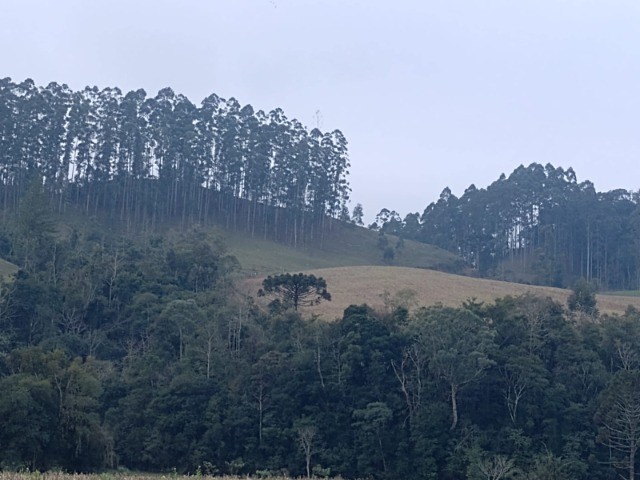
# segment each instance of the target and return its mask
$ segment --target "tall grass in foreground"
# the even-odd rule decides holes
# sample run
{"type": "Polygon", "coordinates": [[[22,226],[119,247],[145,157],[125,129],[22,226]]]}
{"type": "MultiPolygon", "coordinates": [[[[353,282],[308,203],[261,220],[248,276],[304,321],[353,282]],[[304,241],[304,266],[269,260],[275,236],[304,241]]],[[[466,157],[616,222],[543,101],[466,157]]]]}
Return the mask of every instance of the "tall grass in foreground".
{"type": "Polygon", "coordinates": [[[47,472],[43,473],[37,471],[33,472],[22,473],[10,472],[0,472],[0,480],[197,480],[235,480],[251,478],[266,480],[293,480],[292,477],[276,476],[256,476],[252,477],[244,476],[233,476],[225,475],[221,476],[199,475],[191,475],[191,476],[171,474],[119,473],[85,474],[72,474],[60,472],[47,472]]]}

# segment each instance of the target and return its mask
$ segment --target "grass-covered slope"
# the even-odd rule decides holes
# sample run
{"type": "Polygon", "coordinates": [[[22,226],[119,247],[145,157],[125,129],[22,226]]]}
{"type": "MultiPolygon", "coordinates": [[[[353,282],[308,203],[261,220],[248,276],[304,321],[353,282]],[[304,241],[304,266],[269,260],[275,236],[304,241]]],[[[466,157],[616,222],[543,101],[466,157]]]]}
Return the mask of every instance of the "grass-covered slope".
{"type": "MultiPolygon", "coordinates": [[[[317,314],[329,320],[341,317],[345,308],[352,304],[361,304],[365,303],[374,308],[384,308],[385,298],[392,300],[399,293],[416,292],[409,295],[415,306],[427,306],[439,303],[450,306],[458,306],[466,300],[474,298],[480,301],[489,302],[508,295],[516,296],[528,293],[553,299],[565,305],[571,291],[558,288],[536,286],[462,276],[432,270],[401,267],[367,266],[353,266],[310,270],[306,272],[323,277],[327,282],[328,289],[332,296],[332,301],[303,309],[303,314],[308,315],[317,314]]],[[[602,313],[623,313],[630,304],[640,309],[640,297],[631,297],[611,295],[597,295],[598,307],[602,313]]],[[[257,277],[246,281],[242,285],[246,292],[255,296],[263,278],[257,277]]],[[[259,299],[265,304],[269,300],[259,299]]]]}
{"type": "MultiPolygon", "coordinates": [[[[323,239],[297,248],[251,236],[244,233],[224,232],[229,251],[240,261],[243,272],[249,276],[259,276],[269,274],[307,270],[321,268],[374,265],[381,266],[386,265],[382,252],[378,245],[378,234],[374,231],[348,224],[336,223],[334,227],[323,239]]],[[[426,268],[452,272],[462,272],[464,265],[459,257],[438,247],[417,242],[404,240],[404,246],[397,250],[394,258],[390,264],[396,266],[426,268]]],[[[387,236],[389,245],[395,248],[398,239],[392,236],[387,236]]]]}
{"type": "MultiPolygon", "coordinates": [[[[379,236],[377,232],[351,224],[334,220],[331,228],[326,231],[322,237],[295,247],[291,245],[267,239],[260,235],[252,236],[249,232],[226,229],[220,226],[201,226],[197,227],[215,232],[221,236],[228,252],[238,259],[241,268],[240,277],[247,277],[331,267],[375,265],[387,265],[434,269],[449,272],[462,273],[465,268],[464,262],[457,256],[439,247],[409,240],[404,240],[402,248],[396,249],[398,238],[391,235],[386,236],[389,246],[394,249],[395,255],[391,262],[384,262],[382,249],[378,246],[379,236]]],[[[60,239],[67,238],[73,230],[86,234],[100,237],[142,235],[170,235],[186,227],[178,222],[165,221],[145,231],[139,231],[129,228],[121,221],[101,215],[88,215],[78,210],[71,210],[65,214],[55,216],[57,234],[60,239]]]]}

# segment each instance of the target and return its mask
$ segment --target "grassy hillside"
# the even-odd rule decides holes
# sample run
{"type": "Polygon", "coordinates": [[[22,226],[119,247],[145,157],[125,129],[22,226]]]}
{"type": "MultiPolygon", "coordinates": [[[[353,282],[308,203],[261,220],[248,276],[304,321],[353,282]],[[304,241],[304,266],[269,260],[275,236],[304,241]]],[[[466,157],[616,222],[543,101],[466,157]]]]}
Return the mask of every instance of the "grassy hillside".
{"type": "MultiPolygon", "coordinates": [[[[265,239],[259,235],[252,237],[248,232],[229,230],[216,226],[204,227],[221,235],[230,253],[236,256],[241,266],[241,276],[258,276],[278,273],[323,268],[360,265],[387,265],[383,260],[382,250],[378,246],[378,233],[365,228],[342,222],[334,221],[332,229],[326,232],[323,238],[297,247],[265,239]]],[[[154,227],[152,231],[143,232],[128,230],[121,221],[102,215],[88,215],[78,209],[69,209],[68,214],[56,215],[56,230],[60,238],[67,238],[72,230],[96,236],[123,235],[127,236],[131,235],[168,234],[181,228],[180,223],[166,221],[154,227]]],[[[398,250],[390,265],[433,269],[451,272],[462,273],[465,267],[464,262],[457,256],[441,248],[405,239],[403,248],[398,250]]],[[[395,247],[398,241],[398,237],[387,235],[389,246],[395,247]]]]}
{"type": "MultiPolygon", "coordinates": [[[[336,224],[335,228],[325,235],[324,239],[305,246],[297,248],[257,238],[253,238],[243,233],[224,232],[230,252],[238,258],[244,273],[250,276],[325,268],[346,266],[385,265],[381,249],[377,247],[378,239],[377,232],[347,224],[336,224]]],[[[456,256],[444,250],[434,246],[412,241],[405,241],[403,248],[398,251],[391,265],[409,267],[428,268],[451,272],[462,272],[464,268],[462,261],[456,256]]],[[[395,247],[398,239],[392,236],[387,236],[390,246],[395,247]]]]}
{"type": "MultiPolygon", "coordinates": [[[[317,314],[329,319],[341,316],[344,309],[351,304],[366,303],[375,308],[384,308],[384,304],[400,292],[408,293],[416,305],[431,305],[435,303],[456,306],[471,297],[486,302],[508,295],[518,295],[528,292],[551,297],[565,305],[569,290],[462,276],[465,272],[465,267],[460,258],[438,247],[406,240],[390,265],[383,262],[382,251],[378,246],[378,233],[367,229],[336,221],[333,229],[321,240],[297,248],[246,234],[208,226],[222,235],[230,253],[237,257],[241,266],[239,286],[241,290],[255,296],[263,278],[270,274],[306,271],[325,277],[334,300],[305,310],[307,314],[317,314]]],[[[76,214],[58,215],[56,219],[58,236],[67,238],[73,228],[88,235],[135,234],[126,231],[120,222],[74,212],[76,214]]],[[[622,313],[630,304],[640,309],[640,297],[637,292],[609,292],[598,295],[598,307],[602,313],[622,313]]],[[[0,259],[0,278],[8,278],[18,270],[15,265],[0,259]]],[[[161,234],[178,229],[179,225],[165,223],[155,231],[161,234]]],[[[390,246],[394,247],[399,239],[387,235],[390,246]]],[[[259,299],[266,304],[267,299],[259,299]]]]}
{"type": "MultiPolygon", "coordinates": [[[[425,269],[398,267],[370,266],[356,266],[310,270],[306,272],[322,277],[327,281],[328,289],[332,296],[332,302],[323,302],[317,306],[303,308],[305,315],[317,314],[328,320],[340,317],[345,308],[351,304],[360,304],[365,303],[375,308],[384,308],[385,298],[392,299],[399,293],[407,297],[414,297],[414,306],[427,306],[439,303],[450,306],[458,306],[467,299],[475,298],[479,301],[490,302],[498,298],[510,295],[515,296],[530,293],[552,298],[565,305],[571,291],[557,288],[533,286],[486,279],[473,278],[425,269]],[[412,291],[415,295],[406,295],[412,291]]],[[[640,297],[608,295],[597,295],[599,310],[604,313],[623,313],[629,304],[640,309],[640,297]]],[[[248,293],[255,295],[263,278],[257,277],[244,282],[241,287],[248,293]]],[[[259,299],[266,304],[266,299],[259,299]]]]}

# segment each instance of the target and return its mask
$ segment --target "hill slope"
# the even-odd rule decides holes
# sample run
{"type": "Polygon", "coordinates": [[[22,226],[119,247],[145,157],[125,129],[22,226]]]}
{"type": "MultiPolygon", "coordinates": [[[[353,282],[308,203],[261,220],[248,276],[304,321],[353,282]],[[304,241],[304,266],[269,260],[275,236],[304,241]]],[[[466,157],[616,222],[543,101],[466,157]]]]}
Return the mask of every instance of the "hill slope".
{"type": "MultiPolygon", "coordinates": [[[[508,295],[516,296],[528,293],[552,298],[564,305],[571,291],[557,288],[535,286],[461,276],[432,270],[400,267],[361,266],[310,270],[306,272],[325,278],[332,297],[332,302],[324,302],[317,306],[303,308],[304,315],[317,314],[328,320],[341,317],[345,308],[352,304],[361,304],[365,303],[374,308],[383,308],[385,292],[393,297],[399,290],[408,289],[414,291],[416,304],[420,306],[427,306],[439,303],[450,306],[458,306],[467,299],[475,298],[479,301],[489,302],[508,295]]],[[[598,307],[602,313],[623,313],[629,304],[640,309],[640,298],[609,295],[597,295],[598,307]]],[[[255,296],[263,278],[254,278],[243,282],[242,287],[248,293],[255,296]]]]}
{"type": "MultiPolygon", "coordinates": [[[[321,268],[374,265],[384,266],[382,251],[378,246],[378,233],[352,224],[336,223],[335,227],[327,233],[322,241],[316,241],[305,246],[297,248],[241,233],[226,231],[222,232],[229,250],[240,262],[243,274],[247,276],[257,276],[321,268]]],[[[404,245],[396,254],[392,266],[427,268],[451,272],[462,273],[465,265],[459,257],[438,247],[418,242],[405,240],[404,245]]],[[[389,245],[395,247],[398,240],[395,236],[387,235],[389,245]]]]}
{"type": "MultiPolygon", "coordinates": [[[[238,259],[241,268],[240,277],[248,277],[275,274],[283,272],[358,265],[385,265],[382,252],[378,245],[378,232],[334,219],[332,227],[325,232],[324,238],[308,241],[303,245],[296,247],[267,238],[260,234],[252,235],[247,231],[228,229],[214,223],[208,225],[194,224],[184,227],[179,220],[166,220],[147,230],[136,231],[119,219],[104,213],[89,215],[80,209],[69,208],[67,213],[53,215],[59,240],[67,238],[73,231],[102,238],[158,235],[163,236],[191,228],[197,228],[220,236],[229,253],[238,259]]],[[[401,249],[395,249],[399,237],[386,235],[389,246],[394,247],[396,254],[390,265],[433,269],[450,272],[463,273],[466,265],[460,257],[439,247],[406,239],[401,249]]]]}
{"type": "MultiPolygon", "coordinates": [[[[392,265],[385,265],[378,243],[378,232],[336,221],[332,230],[325,234],[325,238],[297,248],[258,237],[252,237],[245,232],[236,232],[215,227],[205,227],[221,234],[230,253],[236,256],[240,263],[239,289],[255,297],[263,278],[271,274],[286,272],[311,272],[326,279],[333,298],[333,302],[324,302],[318,306],[305,309],[306,314],[317,314],[329,319],[340,317],[348,305],[365,303],[375,308],[384,308],[384,297],[392,297],[400,290],[414,291],[417,305],[431,305],[439,302],[446,305],[456,306],[471,297],[486,302],[508,295],[519,295],[528,292],[551,297],[564,305],[570,292],[562,289],[475,278],[443,272],[465,273],[465,266],[459,257],[432,245],[406,240],[403,247],[397,252],[392,265]]],[[[89,234],[130,236],[119,222],[76,212],[78,215],[56,215],[57,234],[64,238],[73,229],[89,234]]],[[[630,304],[640,309],[640,297],[613,295],[598,295],[598,307],[602,313],[622,313],[630,304]]],[[[0,260],[0,275],[7,278],[18,269],[14,264],[0,260]]],[[[178,225],[165,222],[158,228],[157,233],[167,234],[174,229],[179,230],[178,225]]],[[[389,245],[394,247],[399,239],[387,234],[389,245]]],[[[266,299],[259,300],[266,305],[266,299]]]]}

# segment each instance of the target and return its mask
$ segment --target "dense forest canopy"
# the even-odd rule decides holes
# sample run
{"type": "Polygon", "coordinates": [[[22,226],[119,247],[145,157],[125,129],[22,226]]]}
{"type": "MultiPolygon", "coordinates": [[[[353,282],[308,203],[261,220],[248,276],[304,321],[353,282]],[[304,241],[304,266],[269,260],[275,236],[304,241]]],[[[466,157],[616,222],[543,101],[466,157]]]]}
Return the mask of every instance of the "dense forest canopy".
{"type": "Polygon", "coordinates": [[[349,163],[346,139],[339,130],[324,133],[316,128],[310,131],[295,119],[291,121],[279,107],[268,113],[256,111],[249,105],[242,106],[233,98],[226,100],[213,94],[204,99],[199,107],[167,87],[151,98],[142,90],[123,93],[117,88],[70,90],[67,86],[53,83],[43,88],[28,80],[18,84],[5,77],[0,83],[0,201],[4,209],[16,207],[21,196],[35,177],[41,177],[51,202],[61,211],[69,204],[80,205],[86,212],[107,211],[136,227],[152,225],[171,217],[187,221],[207,222],[212,218],[231,227],[295,244],[322,232],[326,219],[344,216],[350,191],[347,179],[349,163]]]}
{"type": "Polygon", "coordinates": [[[485,189],[470,186],[459,199],[446,187],[437,201],[428,205],[422,214],[408,214],[403,221],[396,212],[385,209],[379,213],[373,227],[382,231],[434,244],[459,254],[482,275],[556,286],[571,286],[578,277],[595,282],[605,289],[640,289],[640,198],[638,193],[621,189],[597,193],[591,181],[578,182],[574,170],[533,163],[527,167],[520,166],[508,176],[503,175],[485,189]],[[525,273],[514,277],[513,271],[525,273]]]}
{"type": "Polygon", "coordinates": [[[29,214],[15,218],[1,239],[13,261],[24,267],[0,289],[0,466],[6,469],[58,469],[84,471],[121,467],[138,470],[246,474],[274,473],[340,475],[344,478],[483,479],[494,469],[529,479],[614,479],[620,472],[626,479],[637,462],[629,457],[639,440],[634,422],[640,407],[637,388],[640,369],[640,313],[630,308],[624,316],[600,316],[587,283],[566,308],[548,299],[529,296],[500,299],[490,305],[469,301],[457,308],[436,306],[408,312],[404,306],[377,312],[365,306],[351,306],[334,322],[304,319],[293,307],[264,311],[234,289],[231,274],[237,266],[220,239],[201,229],[167,235],[124,238],[88,222],[84,229],[60,231],[48,220],[44,190],[29,199],[29,214]]]}

